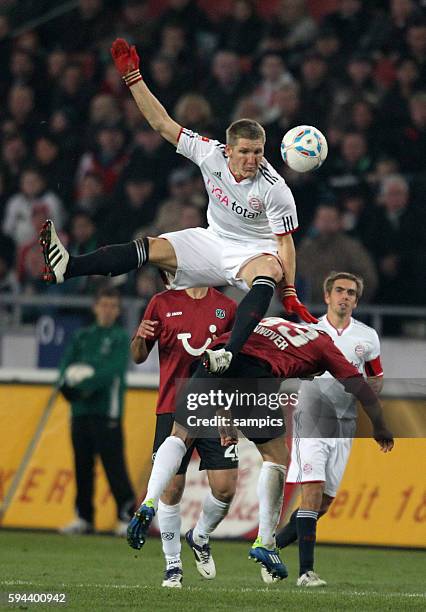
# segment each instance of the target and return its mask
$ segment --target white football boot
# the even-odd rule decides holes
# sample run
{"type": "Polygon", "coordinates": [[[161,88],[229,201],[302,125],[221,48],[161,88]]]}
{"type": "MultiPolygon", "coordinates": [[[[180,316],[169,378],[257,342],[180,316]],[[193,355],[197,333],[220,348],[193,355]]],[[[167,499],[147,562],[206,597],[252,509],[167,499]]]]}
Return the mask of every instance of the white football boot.
{"type": "Polygon", "coordinates": [[[297,583],[296,581],[297,586],[310,588],[326,586],[327,582],[323,580],[313,571],[308,571],[298,578],[297,583]]]}
{"type": "Polygon", "coordinates": [[[69,260],[69,253],[61,242],[56,232],[53,221],[47,220],[44,224],[40,233],[39,241],[42,248],[46,270],[42,279],[51,284],[59,284],[64,282],[64,276],[69,260]]]}
{"type": "Polygon", "coordinates": [[[233,355],[230,351],[227,351],[223,348],[215,350],[211,350],[207,349],[203,357],[203,364],[206,369],[211,373],[217,374],[221,374],[226,371],[229,367],[232,361],[233,355]]]}

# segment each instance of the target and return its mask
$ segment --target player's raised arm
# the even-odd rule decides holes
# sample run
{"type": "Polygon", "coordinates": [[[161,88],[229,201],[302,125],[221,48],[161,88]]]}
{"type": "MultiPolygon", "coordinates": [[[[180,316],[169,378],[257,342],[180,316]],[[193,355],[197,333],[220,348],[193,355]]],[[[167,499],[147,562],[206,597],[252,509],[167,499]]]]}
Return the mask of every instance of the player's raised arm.
{"type": "Polygon", "coordinates": [[[130,46],[125,39],[119,38],[113,42],[111,49],[111,53],[116,67],[132,94],[139,109],[153,129],[157,131],[167,140],[175,146],[177,146],[179,135],[181,131],[181,126],[170,117],[166,110],[155,96],[151,92],[143,80],[139,69],[140,59],[134,45],[130,46]]]}

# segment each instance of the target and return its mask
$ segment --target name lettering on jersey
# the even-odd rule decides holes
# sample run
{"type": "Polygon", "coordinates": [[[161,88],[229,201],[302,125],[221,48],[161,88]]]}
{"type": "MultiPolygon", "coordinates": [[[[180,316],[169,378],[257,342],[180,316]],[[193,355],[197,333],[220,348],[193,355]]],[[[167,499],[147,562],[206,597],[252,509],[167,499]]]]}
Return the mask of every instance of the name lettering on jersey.
{"type": "MultiPolygon", "coordinates": [[[[207,338],[204,344],[200,348],[195,348],[190,345],[188,341],[191,339],[192,335],[191,333],[177,333],[177,338],[182,341],[183,346],[187,353],[195,357],[201,356],[205,351],[212,341],[212,338],[207,338]]],[[[213,324],[209,326],[209,333],[214,334],[217,330],[216,326],[213,324]]]]}
{"type": "Polygon", "coordinates": [[[265,327],[261,325],[257,325],[255,329],[254,328],[254,333],[256,333],[270,339],[280,350],[285,350],[288,344],[282,335],[269,328],[265,327]]]}
{"type": "Polygon", "coordinates": [[[253,212],[238,204],[235,200],[231,202],[230,201],[231,198],[225,193],[221,187],[216,186],[209,177],[207,181],[206,187],[210,192],[211,195],[218,199],[220,203],[228,207],[231,206],[232,211],[238,215],[248,219],[255,219],[259,217],[263,212],[253,212]]]}
{"type": "Polygon", "coordinates": [[[218,308],[216,310],[216,317],[220,319],[224,319],[226,315],[226,311],[224,309],[218,308]]]}
{"type": "Polygon", "coordinates": [[[173,312],[168,312],[166,313],[166,317],[169,317],[180,316],[184,313],[181,311],[177,311],[173,312]]]}

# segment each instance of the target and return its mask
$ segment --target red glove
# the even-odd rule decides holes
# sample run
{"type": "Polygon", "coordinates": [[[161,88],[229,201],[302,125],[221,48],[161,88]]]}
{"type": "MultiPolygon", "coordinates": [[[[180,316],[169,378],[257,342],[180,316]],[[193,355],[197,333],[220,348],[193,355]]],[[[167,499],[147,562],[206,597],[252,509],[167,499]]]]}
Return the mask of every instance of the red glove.
{"type": "Polygon", "coordinates": [[[139,68],[140,59],[134,45],[130,46],[127,41],[121,38],[117,38],[113,43],[111,49],[111,54],[117,69],[127,86],[130,87],[142,79],[142,78],[139,68]]]}
{"type": "Polygon", "coordinates": [[[292,314],[296,314],[304,321],[310,323],[318,323],[318,319],[315,318],[299,300],[295,289],[294,285],[286,285],[283,290],[281,295],[283,306],[287,313],[292,314]]]}

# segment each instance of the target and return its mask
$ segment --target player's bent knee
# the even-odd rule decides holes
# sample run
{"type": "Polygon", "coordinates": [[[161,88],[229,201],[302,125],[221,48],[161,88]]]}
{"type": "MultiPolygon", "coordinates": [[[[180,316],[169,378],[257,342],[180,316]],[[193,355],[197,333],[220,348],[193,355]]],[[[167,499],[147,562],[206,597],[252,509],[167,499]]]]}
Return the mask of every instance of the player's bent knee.
{"type": "Polygon", "coordinates": [[[213,496],[219,501],[226,503],[231,503],[234,497],[235,493],[235,487],[229,486],[228,488],[227,486],[219,488],[213,487],[211,490],[213,496]]]}

